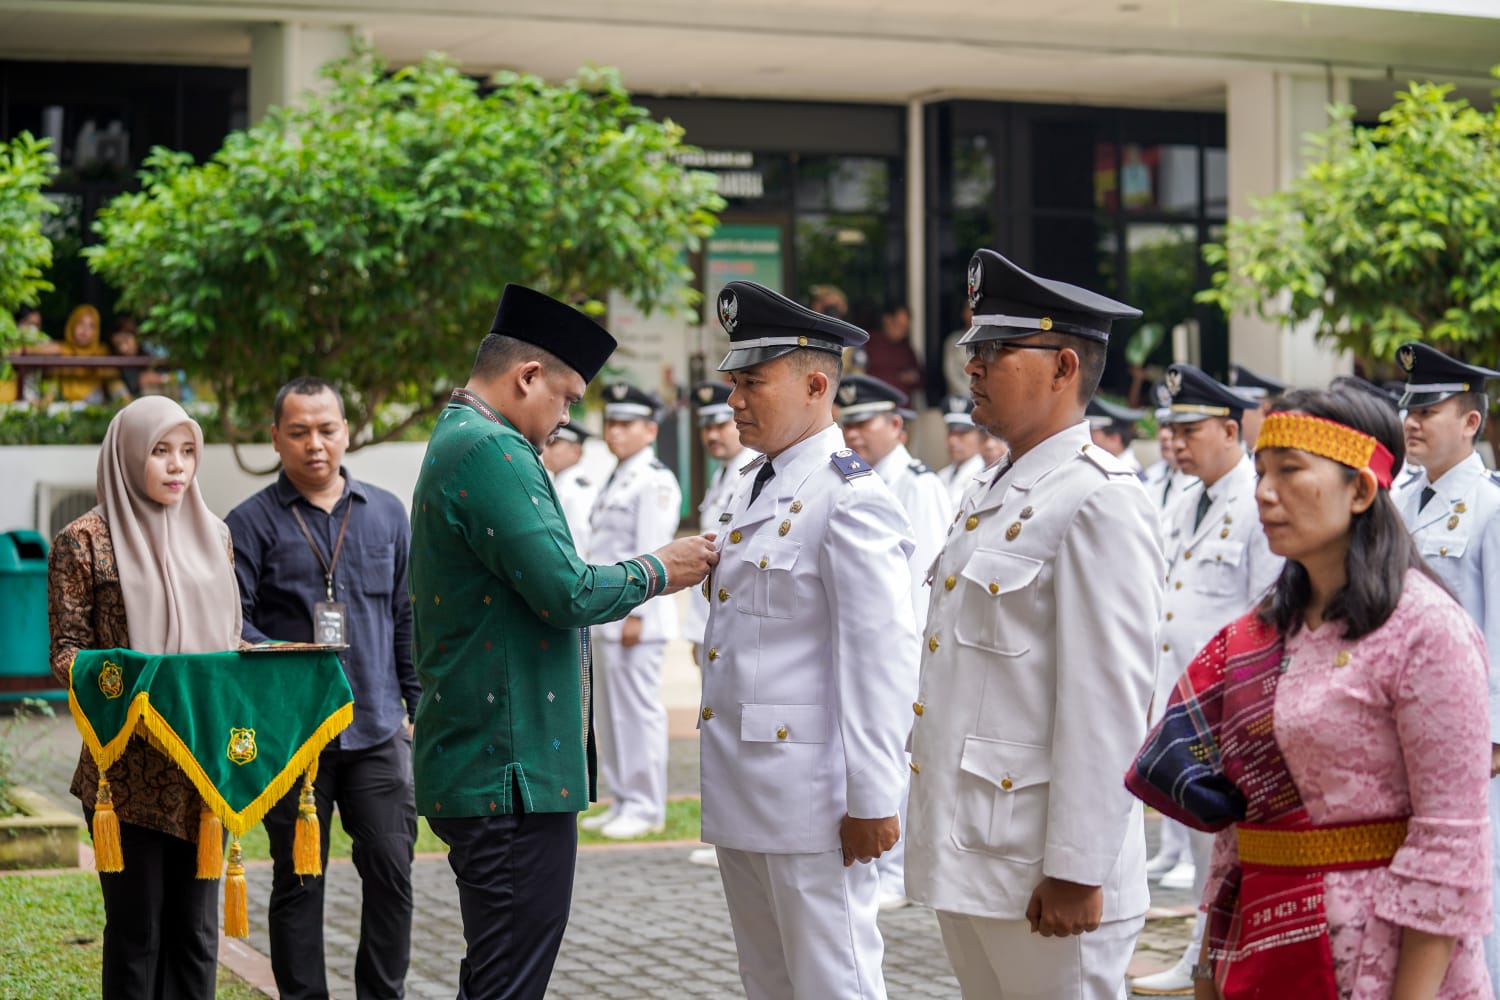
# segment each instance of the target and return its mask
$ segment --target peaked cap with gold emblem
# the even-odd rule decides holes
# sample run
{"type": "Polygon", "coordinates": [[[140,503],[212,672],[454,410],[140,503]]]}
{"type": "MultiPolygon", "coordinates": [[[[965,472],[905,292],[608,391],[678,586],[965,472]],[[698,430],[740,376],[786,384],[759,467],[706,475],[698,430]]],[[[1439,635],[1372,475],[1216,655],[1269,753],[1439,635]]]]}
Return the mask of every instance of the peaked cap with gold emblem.
{"type": "Polygon", "coordinates": [[[705,381],[693,385],[692,397],[700,427],[714,426],[728,422],[733,419],[733,412],[728,402],[733,387],[723,382],[705,381]]]}
{"type": "Polygon", "coordinates": [[[1200,421],[1212,417],[1222,417],[1238,421],[1242,418],[1244,409],[1258,409],[1258,401],[1247,398],[1217,381],[1197,367],[1186,363],[1175,363],[1168,368],[1164,380],[1171,397],[1165,423],[1187,423],[1200,421]]]}
{"type": "Polygon", "coordinates": [[[1456,360],[1426,344],[1414,341],[1402,344],[1397,352],[1397,362],[1408,378],[1399,405],[1403,409],[1435,405],[1457,394],[1469,392],[1484,392],[1486,379],[1500,378],[1500,372],[1456,360]]]}
{"type": "Polygon", "coordinates": [[[834,317],[815,312],[757,283],[744,281],[730,281],[717,296],[717,316],[731,343],[731,348],[717,369],[721,371],[733,371],[749,367],[802,348],[808,348],[839,354],[847,347],[863,345],[870,337],[866,331],[834,317]]]}
{"type": "Polygon", "coordinates": [[[605,404],[604,419],[623,421],[642,419],[657,421],[662,402],[654,396],[628,383],[619,382],[604,386],[603,395],[605,404]]]}
{"type": "Polygon", "coordinates": [[[1141,317],[1141,310],[1075,285],[1030,274],[997,252],[982,247],[972,256],[968,271],[968,297],[973,313],[973,327],[957,342],[961,346],[992,340],[1013,340],[1044,332],[1066,333],[1106,344],[1113,320],[1141,317]]]}
{"type": "Polygon", "coordinates": [[[943,420],[949,430],[967,430],[975,427],[972,415],[974,404],[972,396],[951,394],[944,397],[942,401],[943,420]]]}

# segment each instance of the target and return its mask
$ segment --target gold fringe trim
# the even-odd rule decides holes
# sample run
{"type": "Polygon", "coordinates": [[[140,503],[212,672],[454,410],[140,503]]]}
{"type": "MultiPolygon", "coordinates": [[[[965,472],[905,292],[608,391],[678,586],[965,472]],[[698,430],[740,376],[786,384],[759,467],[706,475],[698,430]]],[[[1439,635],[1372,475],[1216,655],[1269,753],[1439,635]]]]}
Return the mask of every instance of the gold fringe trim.
{"type": "Polygon", "coordinates": [[[243,866],[241,846],[237,838],[231,842],[225,875],[224,898],[224,934],[229,937],[248,938],[248,920],[247,889],[243,866]]]}
{"type": "Polygon", "coordinates": [[[323,872],[321,858],[321,825],[317,810],[313,778],[314,767],[304,774],[299,799],[299,814],[295,824],[293,851],[294,873],[300,876],[321,876],[323,872]]]}
{"type": "Polygon", "coordinates": [[[271,807],[287,793],[300,775],[315,765],[323,748],[353,722],[353,701],[337,709],[318,725],[262,792],[244,810],[234,811],[212,783],[175,730],[150,704],[148,692],[141,692],[131,700],[124,723],[108,744],[102,744],[73,692],[70,663],[69,708],[85,744],[103,776],[119,760],[139,724],[158,741],[158,746],[188,777],[208,807],[233,837],[238,838],[258,824],[271,807]]]}
{"type": "Polygon", "coordinates": [[[96,872],[119,872],[123,870],[123,857],[119,819],[113,808],[109,782],[101,777],[97,793],[96,805],[91,833],[94,845],[96,872]]]}
{"type": "Polygon", "coordinates": [[[218,817],[205,804],[200,811],[200,819],[197,837],[197,879],[217,880],[224,865],[223,848],[223,827],[218,817]]]}

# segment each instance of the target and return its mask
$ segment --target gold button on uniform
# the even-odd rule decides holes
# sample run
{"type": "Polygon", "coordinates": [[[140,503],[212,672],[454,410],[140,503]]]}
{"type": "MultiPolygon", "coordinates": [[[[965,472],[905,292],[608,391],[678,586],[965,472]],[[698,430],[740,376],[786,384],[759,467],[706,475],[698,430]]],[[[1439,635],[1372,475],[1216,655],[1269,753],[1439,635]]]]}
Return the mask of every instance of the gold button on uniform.
{"type": "Polygon", "coordinates": [[[1170,652],[1170,644],[1164,643],[1162,647],[1164,652],[1170,652]]]}
{"type": "Polygon", "coordinates": [[[803,503],[799,500],[794,500],[790,507],[790,512],[795,514],[800,512],[803,508],[803,503]]]}
{"type": "Polygon", "coordinates": [[[731,543],[739,543],[743,537],[741,530],[736,529],[730,533],[729,539],[731,543]]]}
{"type": "Polygon", "coordinates": [[[979,524],[979,517],[972,515],[966,520],[965,524],[966,530],[975,530],[979,524]]]}
{"type": "Polygon", "coordinates": [[[1447,528],[1449,531],[1456,529],[1460,522],[1460,518],[1456,515],[1452,515],[1447,522],[1447,528]]]}
{"type": "Polygon", "coordinates": [[[1440,555],[1446,556],[1448,553],[1448,548],[1445,546],[1440,547],[1440,555]]]}
{"type": "Polygon", "coordinates": [[[956,585],[958,577],[949,575],[944,582],[945,590],[951,591],[956,585]]]}
{"type": "Polygon", "coordinates": [[[919,717],[923,715],[924,709],[924,704],[919,701],[913,703],[912,709],[915,715],[919,717]]]}
{"type": "Polygon", "coordinates": [[[1002,789],[1009,790],[1013,787],[1013,783],[1011,779],[1005,778],[1000,782],[1002,789]]]}
{"type": "Polygon", "coordinates": [[[764,557],[759,561],[759,568],[763,569],[767,568],[768,564],[768,559],[764,557]]]}
{"type": "Polygon", "coordinates": [[[721,603],[726,602],[730,595],[726,589],[721,588],[718,592],[718,599],[721,603]]]}
{"type": "Polygon", "coordinates": [[[1013,522],[1008,528],[1005,534],[1006,541],[1013,541],[1020,534],[1022,527],[1019,522],[1013,522]]]}
{"type": "Polygon", "coordinates": [[[1174,589],[1181,589],[1182,585],[1182,581],[1175,581],[1174,589]]]}
{"type": "Polygon", "coordinates": [[[702,720],[706,721],[710,720],[714,717],[714,713],[711,707],[705,706],[701,712],[701,716],[702,720]]]}
{"type": "Polygon", "coordinates": [[[787,727],[783,725],[778,728],[776,732],[776,735],[779,740],[784,740],[788,738],[788,731],[787,727]]]}
{"type": "Polygon", "coordinates": [[[1170,622],[1174,617],[1174,613],[1170,612],[1166,612],[1165,619],[1170,622]]]}
{"type": "Polygon", "coordinates": [[[928,645],[929,651],[934,652],[939,648],[939,639],[935,634],[929,638],[927,645],[928,645]]]}
{"type": "Polygon", "coordinates": [[[1221,539],[1226,539],[1230,536],[1230,531],[1227,527],[1221,530],[1220,535],[1221,539]]]}
{"type": "Polygon", "coordinates": [[[711,648],[708,652],[708,659],[711,661],[717,660],[720,652],[715,648],[711,648]]]}
{"type": "Polygon", "coordinates": [[[988,585],[989,592],[993,595],[998,594],[1000,589],[998,582],[993,581],[988,585]]]}
{"type": "Polygon", "coordinates": [[[1184,560],[1190,560],[1192,557],[1192,550],[1186,550],[1183,555],[1184,560]]]}
{"type": "Polygon", "coordinates": [[[915,762],[913,761],[908,763],[913,774],[920,774],[920,766],[915,762]]]}
{"type": "Polygon", "coordinates": [[[789,531],[791,527],[791,523],[790,520],[785,520],[779,525],[778,532],[779,536],[785,536],[789,531]]]}

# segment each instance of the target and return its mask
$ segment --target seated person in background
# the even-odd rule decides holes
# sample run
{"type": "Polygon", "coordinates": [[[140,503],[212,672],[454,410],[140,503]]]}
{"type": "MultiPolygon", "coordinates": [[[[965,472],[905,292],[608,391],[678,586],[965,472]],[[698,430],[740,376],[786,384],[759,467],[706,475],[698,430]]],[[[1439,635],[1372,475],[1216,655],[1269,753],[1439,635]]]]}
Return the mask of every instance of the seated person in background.
{"type": "MultiPolygon", "coordinates": [[[[20,308],[15,314],[14,319],[18,335],[17,354],[60,354],[60,346],[41,331],[41,313],[37,308],[28,306],[20,308]]],[[[21,378],[12,371],[0,380],[0,403],[15,401],[23,397],[21,378]]],[[[4,374],[8,366],[0,361],[0,374],[4,374]]]]}
{"type": "MultiPolygon", "coordinates": [[[[110,382],[110,395],[114,398],[129,400],[144,394],[148,395],[161,394],[168,377],[156,370],[139,368],[121,368],[117,378],[110,382]]],[[[137,322],[131,317],[122,315],[116,318],[113,331],[109,334],[109,343],[113,354],[123,357],[148,357],[151,353],[141,348],[137,322]]]]}
{"type": "MultiPolygon", "coordinates": [[[[90,357],[111,355],[111,351],[100,342],[100,314],[92,305],[80,305],[71,312],[66,323],[61,352],[64,356],[90,357]]],[[[113,368],[67,368],[58,370],[61,399],[68,402],[104,403],[108,398],[108,383],[119,375],[113,368]]]]}

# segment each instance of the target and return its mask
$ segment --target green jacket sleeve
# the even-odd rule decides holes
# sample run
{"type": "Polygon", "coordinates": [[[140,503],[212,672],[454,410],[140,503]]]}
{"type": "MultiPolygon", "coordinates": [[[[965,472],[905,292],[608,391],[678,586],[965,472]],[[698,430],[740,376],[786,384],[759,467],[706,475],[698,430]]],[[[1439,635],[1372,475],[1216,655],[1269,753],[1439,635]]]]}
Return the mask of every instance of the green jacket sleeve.
{"type": "Polygon", "coordinates": [[[588,565],[578,556],[553,487],[533,448],[509,435],[488,435],[469,448],[447,488],[449,506],[476,557],[498,578],[507,582],[537,615],[555,627],[582,627],[623,618],[637,606],[666,589],[665,570],[657,558],[647,555],[610,565],[588,565]]]}

